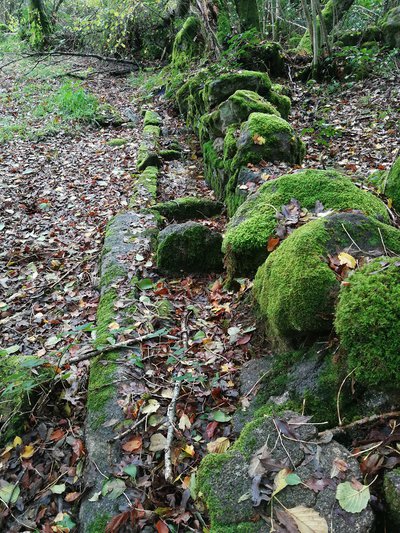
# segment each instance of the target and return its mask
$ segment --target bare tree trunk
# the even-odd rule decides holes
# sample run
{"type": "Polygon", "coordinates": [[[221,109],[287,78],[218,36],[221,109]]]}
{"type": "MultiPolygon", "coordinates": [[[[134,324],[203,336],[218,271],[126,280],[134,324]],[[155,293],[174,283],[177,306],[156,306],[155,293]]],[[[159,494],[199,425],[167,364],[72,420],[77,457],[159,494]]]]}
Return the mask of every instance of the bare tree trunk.
{"type": "Polygon", "coordinates": [[[317,16],[316,0],[311,0],[311,12],[313,31],[312,36],[313,34],[312,43],[313,57],[313,61],[312,65],[314,70],[317,67],[319,58],[319,41],[320,43],[319,34],[319,28],[317,16]]]}

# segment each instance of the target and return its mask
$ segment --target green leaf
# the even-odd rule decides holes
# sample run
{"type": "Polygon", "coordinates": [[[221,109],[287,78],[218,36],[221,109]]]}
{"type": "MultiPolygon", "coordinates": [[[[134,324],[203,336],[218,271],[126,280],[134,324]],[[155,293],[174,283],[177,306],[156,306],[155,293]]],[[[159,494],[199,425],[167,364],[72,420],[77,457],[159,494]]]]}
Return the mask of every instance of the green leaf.
{"type": "Polygon", "coordinates": [[[16,487],[15,485],[2,480],[0,490],[0,498],[7,504],[13,504],[17,501],[20,494],[20,489],[17,485],[16,487]]]}
{"type": "Polygon", "coordinates": [[[51,492],[55,494],[60,494],[64,493],[66,489],[66,485],[64,484],[60,484],[58,485],[54,485],[51,487],[50,488],[51,492]]]}
{"type": "Polygon", "coordinates": [[[195,341],[204,339],[206,336],[205,332],[200,330],[200,331],[197,332],[193,338],[194,341],[195,339],[195,341]]]}
{"type": "Polygon", "coordinates": [[[339,502],[339,505],[346,511],[350,513],[358,513],[366,508],[370,499],[370,494],[369,487],[357,482],[350,483],[350,482],[339,483],[336,492],[336,498],[339,502]]]}
{"type": "Polygon", "coordinates": [[[286,484],[290,486],[294,486],[299,484],[301,483],[301,479],[300,478],[297,474],[293,473],[291,473],[287,475],[285,479],[286,480],[286,484]]]}
{"type": "Polygon", "coordinates": [[[123,471],[127,474],[133,479],[135,479],[136,478],[138,469],[136,465],[131,464],[126,466],[123,471]]]}
{"type": "Polygon", "coordinates": [[[102,496],[107,496],[112,499],[117,499],[125,491],[126,487],[125,482],[121,479],[114,478],[106,481],[103,486],[102,491],[102,496]]]}
{"type": "Polygon", "coordinates": [[[150,279],[142,279],[137,282],[137,287],[142,290],[146,290],[150,289],[154,287],[154,284],[152,280],[150,279]]]}
{"type": "Polygon", "coordinates": [[[228,422],[230,421],[232,417],[226,414],[225,412],[221,411],[215,411],[212,416],[213,420],[217,421],[218,422],[228,422]]]}

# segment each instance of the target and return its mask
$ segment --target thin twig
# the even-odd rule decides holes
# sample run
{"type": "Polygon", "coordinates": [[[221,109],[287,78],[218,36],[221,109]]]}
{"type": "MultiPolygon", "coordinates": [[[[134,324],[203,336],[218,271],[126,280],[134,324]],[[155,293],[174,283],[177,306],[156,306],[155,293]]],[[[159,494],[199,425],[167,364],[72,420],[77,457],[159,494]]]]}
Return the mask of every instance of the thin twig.
{"type": "Polygon", "coordinates": [[[271,370],[268,370],[268,371],[261,375],[261,376],[254,384],[250,389],[244,396],[244,398],[248,398],[249,397],[256,387],[267,375],[271,373],[271,370]]]}
{"type": "Polygon", "coordinates": [[[340,427],[342,425],[342,421],[340,413],[340,395],[343,387],[347,379],[355,372],[356,368],[354,368],[343,380],[339,388],[336,401],[337,412],[339,424],[340,427]]]}
{"type": "Polygon", "coordinates": [[[343,223],[342,222],[342,227],[349,238],[356,248],[361,252],[362,252],[362,250],[354,240],[349,233],[343,223]]]}
{"type": "Polygon", "coordinates": [[[387,256],[388,254],[383,238],[381,231],[381,230],[378,226],[378,230],[382,244],[384,251],[385,255],[387,256]]]}
{"type": "Polygon", "coordinates": [[[391,412],[373,415],[357,420],[349,424],[343,426],[337,427],[323,431],[318,435],[323,436],[328,432],[332,433],[334,437],[345,433],[349,431],[354,428],[361,426],[370,424],[377,421],[384,420],[389,418],[393,418],[400,417],[400,411],[393,411],[391,412]]]}
{"type": "MultiPolygon", "coordinates": [[[[181,381],[176,381],[172,398],[167,410],[167,417],[168,429],[165,447],[165,461],[164,474],[166,481],[173,483],[172,468],[171,455],[174,432],[175,413],[176,403],[180,393],[181,385],[181,381]]],[[[181,322],[181,326],[182,342],[185,354],[189,348],[188,339],[187,322],[190,312],[190,310],[183,315],[181,322]]]]}

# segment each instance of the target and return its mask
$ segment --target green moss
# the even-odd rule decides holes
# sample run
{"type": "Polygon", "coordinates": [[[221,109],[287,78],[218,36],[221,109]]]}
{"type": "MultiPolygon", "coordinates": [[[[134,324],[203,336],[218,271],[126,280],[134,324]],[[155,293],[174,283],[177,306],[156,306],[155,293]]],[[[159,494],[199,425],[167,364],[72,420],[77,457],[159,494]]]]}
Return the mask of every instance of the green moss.
{"type": "Polygon", "coordinates": [[[313,210],[317,201],[321,201],[325,209],[341,210],[358,209],[366,214],[380,219],[389,222],[386,206],[377,198],[368,192],[359,189],[346,177],[335,171],[308,170],[282,176],[261,186],[257,193],[249,197],[246,201],[238,210],[228,226],[223,243],[223,250],[226,256],[226,262],[229,276],[253,276],[258,266],[267,258],[267,247],[268,239],[274,235],[278,222],[276,218],[276,213],[293,198],[297,199],[303,209],[313,210]]]}
{"type": "Polygon", "coordinates": [[[149,124],[144,126],[143,131],[143,136],[146,137],[155,138],[159,138],[161,134],[161,130],[159,126],[157,125],[156,125],[149,124]]]}
{"type": "Polygon", "coordinates": [[[116,279],[124,277],[126,275],[126,271],[120,264],[112,263],[107,269],[101,276],[100,285],[103,288],[109,287],[116,279]]]}
{"type": "Polygon", "coordinates": [[[213,493],[212,487],[210,481],[214,477],[218,477],[222,472],[225,465],[230,459],[230,456],[227,452],[222,454],[210,454],[204,457],[201,463],[201,465],[198,471],[196,481],[196,492],[198,496],[205,497],[212,521],[214,521],[224,511],[217,497],[213,493]]]}
{"type": "Polygon", "coordinates": [[[124,145],[127,144],[128,140],[123,138],[116,138],[108,141],[107,142],[108,145],[114,147],[119,147],[124,145]]]}
{"type": "Polygon", "coordinates": [[[236,524],[232,526],[222,525],[217,523],[213,525],[212,530],[211,528],[210,533],[260,533],[260,524],[253,522],[241,522],[243,523],[236,524]]]}
{"type": "Polygon", "coordinates": [[[386,196],[392,199],[393,205],[396,210],[400,212],[400,156],[394,163],[387,177],[386,182],[384,188],[384,192],[386,196]]]}
{"type": "Polygon", "coordinates": [[[93,522],[89,524],[88,529],[88,533],[104,533],[106,529],[107,523],[111,520],[111,516],[108,514],[104,514],[102,515],[97,517],[93,522]]]}
{"type": "Polygon", "coordinates": [[[223,209],[223,204],[206,198],[186,197],[182,198],[178,198],[175,200],[158,204],[152,208],[168,220],[183,221],[196,218],[209,218],[220,214],[223,209]]]}
{"type": "Polygon", "coordinates": [[[134,207],[138,199],[141,201],[141,208],[151,206],[156,202],[159,170],[158,170],[157,166],[147,166],[143,172],[137,176],[133,186],[133,192],[130,201],[130,207],[134,207]],[[145,197],[147,202],[145,206],[143,204],[145,197]]]}
{"type": "Polygon", "coordinates": [[[223,155],[224,161],[224,166],[228,166],[228,162],[234,157],[237,150],[237,129],[236,125],[230,125],[227,129],[224,141],[223,155]]]}
{"type": "Polygon", "coordinates": [[[390,521],[390,526],[392,526],[394,531],[396,526],[399,527],[400,525],[400,500],[399,496],[400,490],[400,469],[398,468],[391,471],[387,471],[384,475],[384,482],[383,486],[385,499],[387,506],[387,514],[390,521]]]}
{"type": "Polygon", "coordinates": [[[277,93],[272,90],[269,96],[269,100],[273,106],[277,109],[282,117],[287,120],[291,109],[291,102],[290,98],[286,95],[277,93]]]}
{"type": "MultiPolygon", "coordinates": [[[[107,402],[113,398],[115,392],[114,377],[118,367],[114,362],[119,356],[118,352],[107,352],[107,364],[102,363],[104,356],[100,355],[92,361],[90,372],[90,376],[88,390],[88,399],[87,404],[88,408],[92,413],[96,413],[96,419],[93,423],[93,427],[98,427],[102,424],[103,409],[107,402]]],[[[107,338],[111,335],[108,328],[109,324],[115,320],[115,315],[114,304],[118,297],[116,289],[109,289],[102,295],[97,312],[96,345],[97,347],[108,344],[107,338]]]]}
{"type": "Polygon", "coordinates": [[[158,127],[162,125],[162,120],[158,113],[155,112],[151,110],[146,110],[144,117],[144,126],[154,126],[158,127]]]}
{"type": "Polygon", "coordinates": [[[200,58],[204,51],[204,40],[202,34],[200,20],[194,16],[190,16],[185,22],[183,26],[176,36],[173,46],[172,57],[172,65],[174,69],[182,70],[188,68],[193,61],[200,58]]]}
{"type": "Polygon", "coordinates": [[[183,153],[179,150],[171,149],[163,149],[165,150],[160,150],[159,155],[163,160],[168,161],[177,160],[181,159],[183,153]]]}
{"type": "Polygon", "coordinates": [[[257,273],[254,284],[254,292],[262,316],[265,320],[267,333],[272,342],[279,346],[286,346],[295,340],[299,342],[314,335],[329,332],[332,326],[334,309],[340,284],[334,272],[329,266],[328,256],[337,254],[343,251],[350,250],[353,255],[383,254],[382,240],[388,248],[398,253],[400,249],[400,231],[360,214],[343,213],[315,220],[295,230],[268,258],[257,273]],[[364,251],[354,250],[353,240],[364,251]]]}
{"type": "Polygon", "coordinates": [[[157,266],[162,270],[170,273],[189,272],[218,272],[222,270],[222,256],[221,249],[222,239],[221,235],[198,223],[188,222],[183,224],[167,227],[164,231],[160,233],[160,241],[157,250],[157,266]]]}
{"type": "Polygon", "coordinates": [[[206,83],[204,90],[204,101],[207,107],[211,109],[227,99],[238,90],[248,90],[253,91],[261,95],[268,95],[271,88],[271,81],[267,73],[261,72],[241,70],[243,71],[222,74],[218,77],[212,79],[206,83]]]}
{"type": "Polygon", "coordinates": [[[400,262],[398,258],[381,257],[372,261],[358,270],[348,280],[350,285],[341,288],[336,312],[335,327],[340,339],[340,344],[346,355],[347,367],[349,371],[356,369],[354,375],[356,381],[365,386],[375,386],[395,389],[399,389],[400,345],[400,338],[398,334],[400,317],[400,262]]]}
{"type": "Polygon", "coordinates": [[[223,159],[218,154],[214,148],[212,140],[203,144],[203,151],[204,169],[205,179],[207,183],[213,190],[218,200],[222,200],[225,195],[226,177],[223,159]]]}
{"type": "Polygon", "coordinates": [[[273,115],[261,113],[252,113],[246,122],[242,125],[238,141],[238,151],[232,163],[232,169],[239,169],[249,163],[258,164],[261,160],[272,161],[286,161],[293,164],[300,164],[305,154],[305,145],[296,135],[291,125],[280,117],[273,115]]]}

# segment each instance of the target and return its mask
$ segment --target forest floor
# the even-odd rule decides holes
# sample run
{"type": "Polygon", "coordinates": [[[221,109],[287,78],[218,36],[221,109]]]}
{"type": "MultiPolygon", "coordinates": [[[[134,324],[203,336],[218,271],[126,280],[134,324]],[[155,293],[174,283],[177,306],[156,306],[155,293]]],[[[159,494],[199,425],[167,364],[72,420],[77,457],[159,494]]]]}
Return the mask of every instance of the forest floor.
{"type": "MultiPolygon", "coordinates": [[[[164,117],[164,137],[173,136],[181,142],[185,155],[183,164],[164,163],[159,190],[160,201],[187,195],[210,195],[202,176],[200,147],[162,94],[149,97],[140,86],[141,78],[108,75],[106,66],[85,60],[64,60],[60,62],[24,60],[0,70],[0,195],[3,208],[0,214],[0,345],[9,354],[34,356],[48,363],[65,378],[65,386],[43,390],[24,427],[0,456],[0,477],[16,488],[1,514],[0,527],[3,531],[74,531],[78,504],[85,491],[82,475],[85,453],[83,426],[89,361],[69,366],[68,362],[82,347],[91,343],[99,296],[99,260],[106,224],[112,216],[128,207],[137,151],[141,138],[141,107],[156,109],[164,117]],[[63,92],[71,90],[71,83],[96,97],[99,102],[112,104],[122,116],[137,117],[137,123],[102,126],[60,112],[63,92]],[[89,75],[85,81],[70,81],[67,72],[89,75]]],[[[149,291],[170,301],[174,312],[168,327],[171,334],[180,331],[184,317],[190,346],[182,368],[186,367],[186,384],[177,405],[180,442],[175,451],[176,479],[174,485],[164,483],[160,470],[160,455],[151,450],[152,424],[125,440],[127,454],[140,454],[140,476],[135,470],[139,524],[156,523],[157,532],[201,530],[206,526],[190,498],[196,468],[204,454],[216,445],[226,447],[232,443],[230,419],[239,401],[243,402],[238,389],[238,371],[247,359],[267,353],[254,333],[255,323],[244,299],[252,283],[244,279],[236,295],[224,289],[221,276],[189,277],[172,280],[159,278],[149,291]]],[[[303,168],[340,168],[365,187],[373,187],[375,174],[388,169],[395,158],[399,135],[399,78],[373,79],[342,85],[292,85],[293,112],[289,120],[309,146],[303,168]]],[[[149,380],[155,415],[165,413],[170,400],[171,370],[176,364],[170,343],[144,344],[141,350],[154,358],[149,380]]],[[[138,332],[161,326],[152,306],[145,299],[142,314],[131,318],[138,332]]],[[[285,165],[264,165],[271,178],[291,169],[285,165]]],[[[222,230],[225,222],[223,217],[212,223],[222,230]]],[[[87,109],[93,102],[85,100],[77,105],[87,109]]],[[[109,531],[120,531],[117,521],[109,531]]],[[[145,78],[151,83],[151,71],[145,78]]]]}

